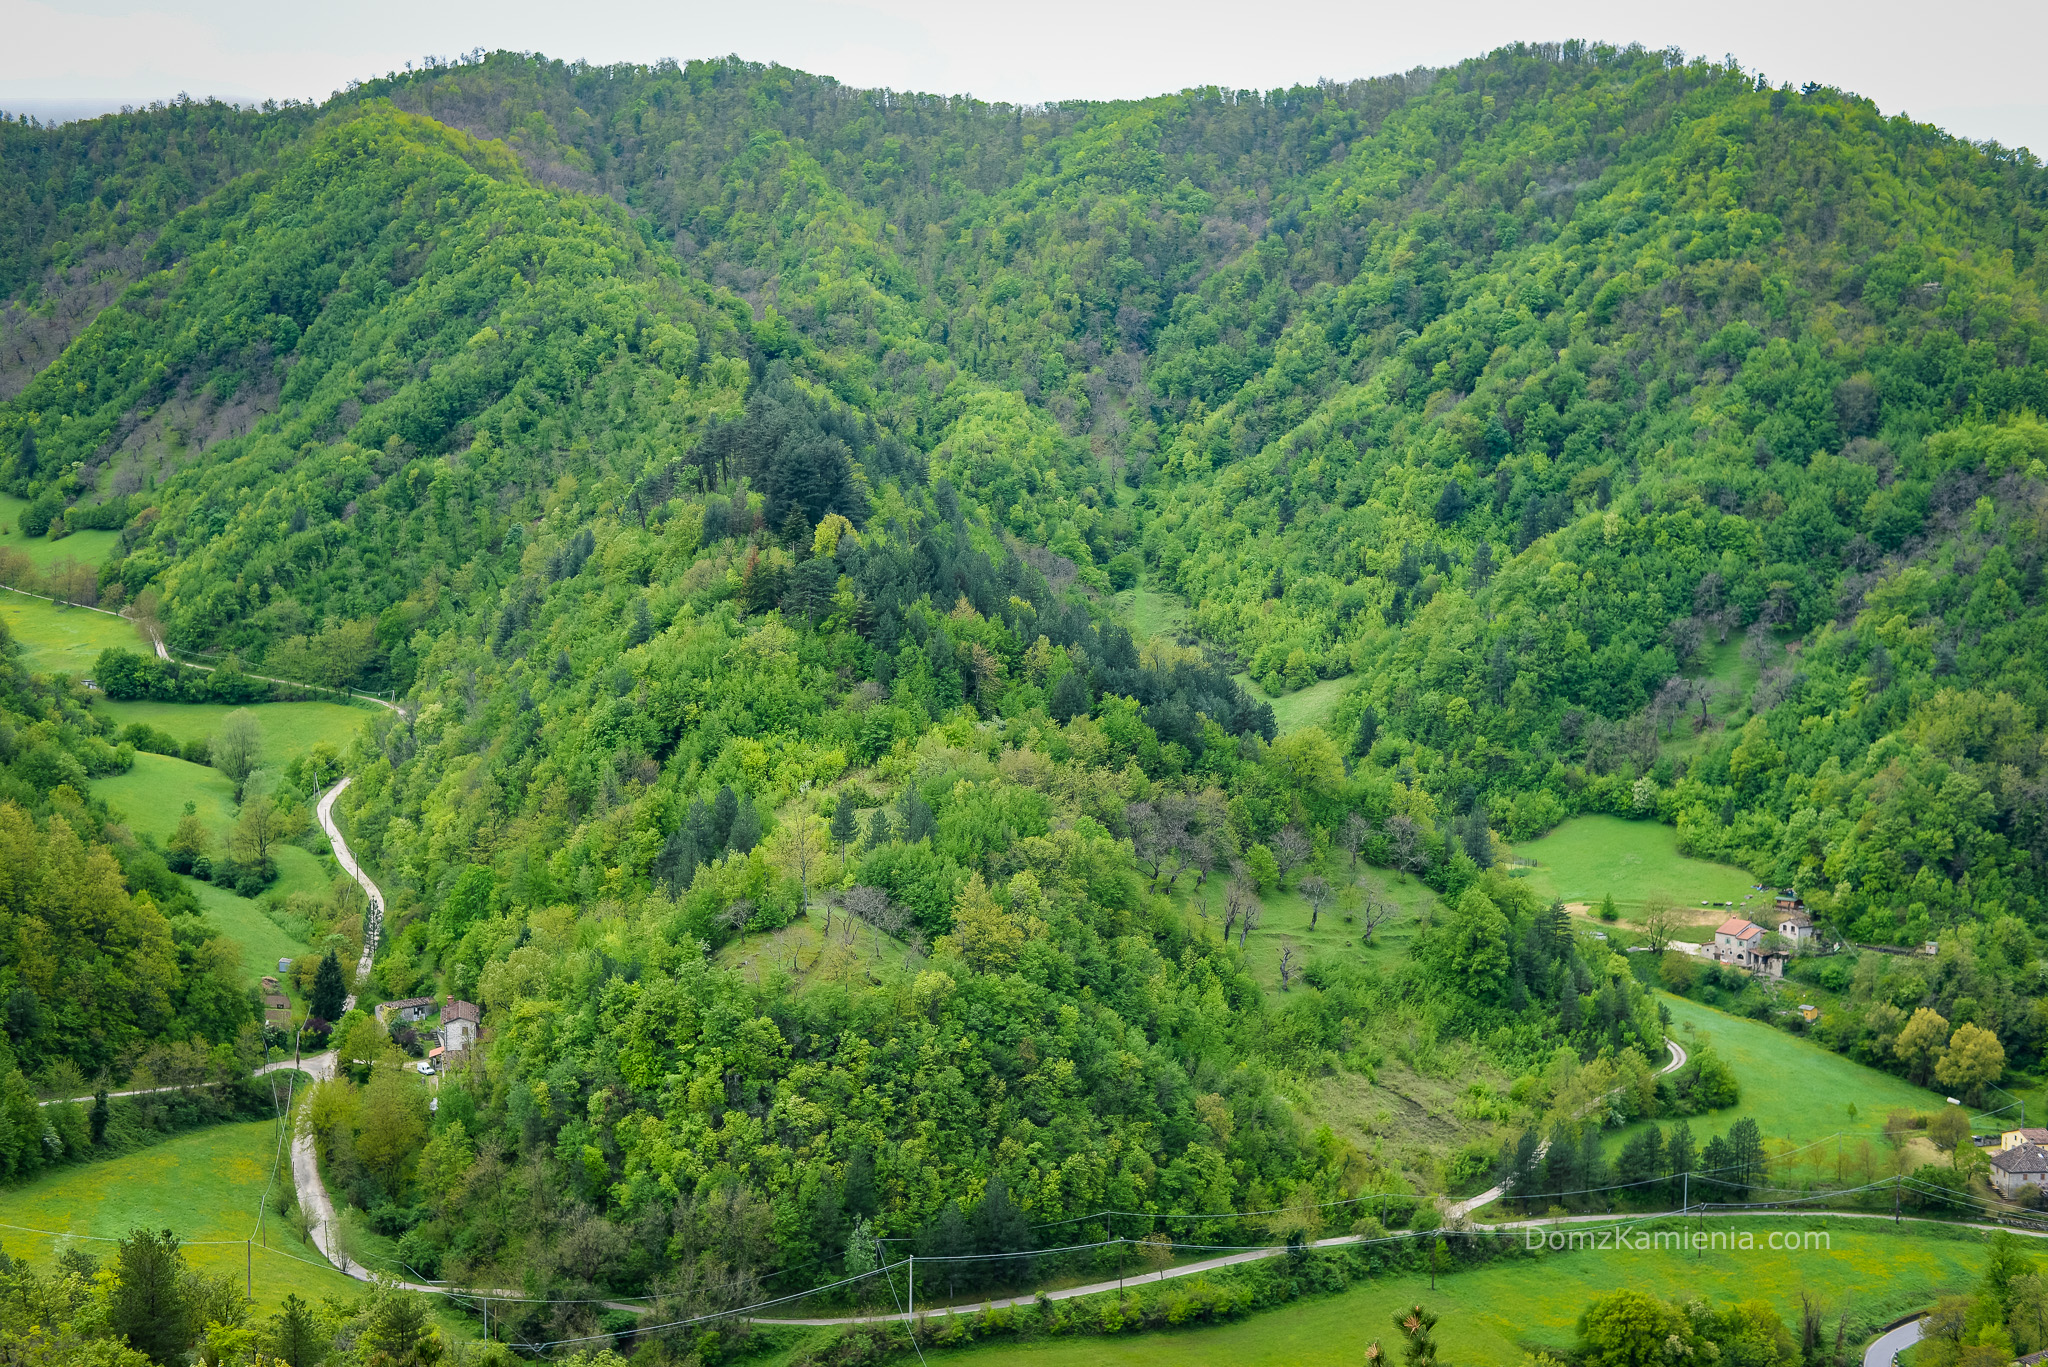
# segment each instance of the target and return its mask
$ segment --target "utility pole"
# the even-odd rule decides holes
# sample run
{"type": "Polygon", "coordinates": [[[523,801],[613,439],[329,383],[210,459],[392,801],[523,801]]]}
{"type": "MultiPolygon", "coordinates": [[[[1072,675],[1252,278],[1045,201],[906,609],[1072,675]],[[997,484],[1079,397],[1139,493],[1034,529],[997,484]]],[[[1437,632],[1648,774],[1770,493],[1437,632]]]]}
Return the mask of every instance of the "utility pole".
{"type": "Polygon", "coordinates": [[[1894,1184],[1894,1213],[1895,1225],[1900,1224],[1900,1178],[1895,1177],[1894,1184]]]}
{"type": "Polygon", "coordinates": [[[250,1241],[245,1240],[245,1295],[253,1301],[253,1249],[250,1241]]]}
{"type": "Polygon", "coordinates": [[[913,1341],[915,1341],[914,1319],[915,1315],[914,1294],[914,1252],[909,1255],[908,1281],[909,1285],[908,1296],[909,1316],[913,1341]]]}

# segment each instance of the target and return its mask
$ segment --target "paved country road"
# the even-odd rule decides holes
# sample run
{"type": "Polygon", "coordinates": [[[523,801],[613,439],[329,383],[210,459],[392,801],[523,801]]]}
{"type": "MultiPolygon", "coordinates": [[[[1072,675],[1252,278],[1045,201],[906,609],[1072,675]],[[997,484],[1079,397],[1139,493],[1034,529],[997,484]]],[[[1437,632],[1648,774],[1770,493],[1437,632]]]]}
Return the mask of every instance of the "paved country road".
{"type": "MultiPolygon", "coordinates": [[[[351,778],[344,777],[320,797],[316,810],[317,819],[330,840],[337,860],[344,872],[360,885],[366,895],[368,908],[365,920],[365,943],[354,979],[360,983],[368,978],[381,932],[381,923],[385,905],[382,893],[356,862],[333,817],[332,811],[335,800],[351,783],[351,778]]],[[[356,996],[351,992],[345,1000],[344,1011],[355,1009],[356,996]]]]}
{"type": "Polygon", "coordinates": [[[1877,1339],[1866,1349],[1863,1361],[1865,1367],[1890,1367],[1899,1353],[1920,1341],[1922,1337],[1922,1320],[1916,1318],[1908,1323],[1891,1329],[1877,1339]]]}

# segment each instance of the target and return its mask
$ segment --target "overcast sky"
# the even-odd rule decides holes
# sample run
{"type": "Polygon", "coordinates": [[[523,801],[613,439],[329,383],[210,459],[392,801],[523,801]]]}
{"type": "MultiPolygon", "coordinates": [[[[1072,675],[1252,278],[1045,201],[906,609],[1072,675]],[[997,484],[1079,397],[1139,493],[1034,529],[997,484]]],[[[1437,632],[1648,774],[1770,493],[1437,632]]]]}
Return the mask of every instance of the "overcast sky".
{"type": "Polygon", "coordinates": [[[1608,0],[1559,0],[1555,3],[1390,4],[1382,0],[1044,0],[996,5],[955,0],[783,0],[779,3],[479,0],[350,0],[328,4],[246,0],[0,0],[0,109],[69,118],[186,92],[235,100],[326,97],[349,81],[401,67],[407,60],[483,47],[528,50],[600,63],[726,55],[781,62],[848,82],[1003,100],[1143,96],[1205,83],[1260,89],[1323,78],[1354,78],[1455,61],[1510,41],[1581,37],[1735,58],[1773,80],[1835,84],[1959,134],[2048,152],[2048,85],[2039,76],[2048,50],[2048,5],[2036,0],[1960,0],[1945,7],[1886,0],[1855,6],[1811,0],[1734,0],[1677,7],[1608,0]]]}

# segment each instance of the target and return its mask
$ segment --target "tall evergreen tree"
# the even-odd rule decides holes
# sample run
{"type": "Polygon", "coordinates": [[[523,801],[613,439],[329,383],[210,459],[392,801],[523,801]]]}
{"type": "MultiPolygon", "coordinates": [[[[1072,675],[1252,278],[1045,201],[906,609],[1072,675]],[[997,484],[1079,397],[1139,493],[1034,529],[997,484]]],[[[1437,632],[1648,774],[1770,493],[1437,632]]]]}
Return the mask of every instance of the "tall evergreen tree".
{"type": "Polygon", "coordinates": [[[316,969],[314,981],[309,1000],[310,1016],[332,1023],[338,1022],[345,1011],[347,988],[342,967],[334,951],[330,949],[323,957],[316,969]]]}

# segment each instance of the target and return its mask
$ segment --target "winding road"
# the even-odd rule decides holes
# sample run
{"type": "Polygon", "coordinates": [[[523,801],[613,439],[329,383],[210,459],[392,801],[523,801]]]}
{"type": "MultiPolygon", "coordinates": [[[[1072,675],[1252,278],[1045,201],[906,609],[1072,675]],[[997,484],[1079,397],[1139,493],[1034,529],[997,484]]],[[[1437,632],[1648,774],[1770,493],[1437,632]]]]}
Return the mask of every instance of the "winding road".
{"type": "Polygon", "coordinates": [[[1907,1323],[1890,1329],[1871,1344],[1864,1353],[1864,1367],[1890,1367],[1899,1353],[1921,1341],[1923,1320],[1917,1318],[1907,1323]]]}
{"type": "MultiPolygon", "coordinates": [[[[355,860],[333,817],[333,806],[336,799],[351,783],[351,778],[344,777],[322,795],[315,810],[318,821],[330,840],[336,858],[343,871],[361,886],[368,900],[364,929],[364,946],[354,980],[361,983],[368,978],[381,933],[381,923],[385,905],[381,892],[355,860]]],[[[345,1000],[344,1011],[355,1009],[356,997],[352,991],[345,1000]]]]}

